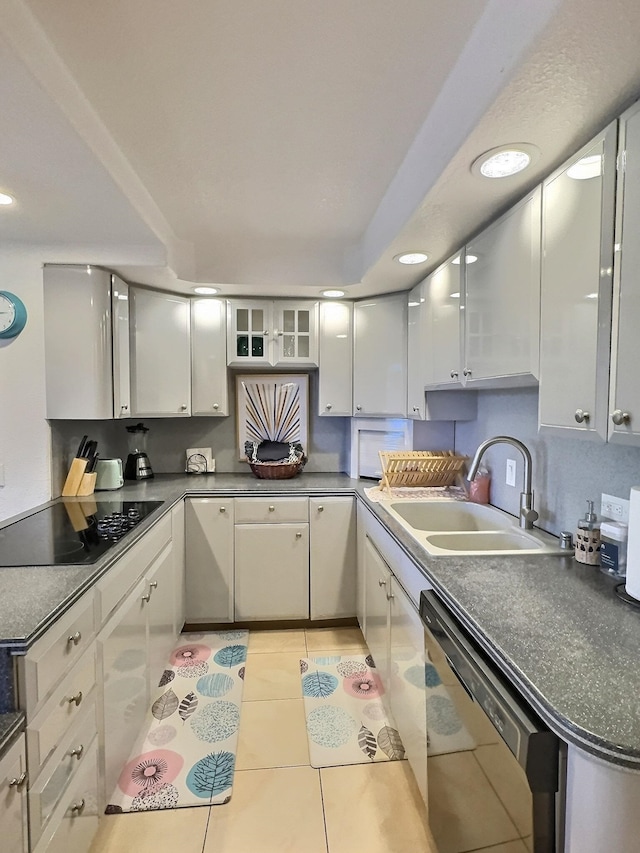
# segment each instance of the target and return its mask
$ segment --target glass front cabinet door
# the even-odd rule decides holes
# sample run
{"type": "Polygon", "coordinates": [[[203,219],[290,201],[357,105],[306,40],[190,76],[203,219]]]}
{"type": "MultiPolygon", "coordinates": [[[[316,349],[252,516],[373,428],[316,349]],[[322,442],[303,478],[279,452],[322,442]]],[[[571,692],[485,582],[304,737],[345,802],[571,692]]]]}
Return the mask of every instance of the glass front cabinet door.
{"type": "Polygon", "coordinates": [[[227,327],[228,364],[232,366],[253,365],[277,366],[290,365],[317,365],[317,349],[318,303],[257,300],[228,300],[227,327]]]}

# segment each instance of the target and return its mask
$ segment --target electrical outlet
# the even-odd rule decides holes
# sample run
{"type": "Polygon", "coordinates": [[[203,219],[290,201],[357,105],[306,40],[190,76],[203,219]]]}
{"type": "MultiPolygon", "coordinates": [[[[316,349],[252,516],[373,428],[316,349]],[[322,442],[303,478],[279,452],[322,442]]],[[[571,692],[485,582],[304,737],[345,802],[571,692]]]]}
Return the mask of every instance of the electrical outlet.
{"type": "Polygon", "coordinates": [[[507,459],[506,466],[506,484],[510,486],[516,486],[516,460],[512,459],[507,459]]]}
{"type": "Polygon", "coordinates": [[[629,500],[627,500],[603,493],[601,496],[601,509],[600,513],[603,517],[624,523],[628,523],[629,515],[629,500]]]}

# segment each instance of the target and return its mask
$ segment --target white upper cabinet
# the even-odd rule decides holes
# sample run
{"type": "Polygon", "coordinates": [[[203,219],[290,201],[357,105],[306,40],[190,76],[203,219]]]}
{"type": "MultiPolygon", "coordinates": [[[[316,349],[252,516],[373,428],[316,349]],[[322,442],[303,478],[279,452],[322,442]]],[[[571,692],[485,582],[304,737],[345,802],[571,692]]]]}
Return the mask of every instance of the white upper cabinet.
{"type": "Polygon", "coordinates": [[[597,440],[607,440],[608,381],[612,285],[615,171],[616,167],[616,124],[613,123],[543,183],[541,331],[539,414],[540,428],[597,440]]]}
{"type": "Polygon", "coordinates": [[[318,303],[301,301],[229,300],[227,304],[227,363],[232,366],[284,366],[297,365],[318,366],[318,303]]]}
{"type": "Polygon", "coordinates": [[[466,386],[503,387],[536,384],[539,367],[540,242],[541,192],[539,187],[466,245],[464,322],[465,334],[465,353],[463,373],[466,386]]]}
{"type": "Polygon", "coordinates": [[[320,302],[319,333],[319,415],[328,416],[352,416],[352,361],[353,339],[353,304],[346,302],[320,302]]]}
{"type": "Polygon", "coordinates": [[[617,201],[614,277],[613,327],[611,350],[611,382],[608,425],[609,442],[640,445],[640,383],[638,379],[638,362],[640,355],[637,332],[640,325],[640,242],[637,237],[640,230],[640,102],[622,116],[620,124],[617,201]]]}
{"type": "MultiPolygon", "coordinates": [[[[463,304],[462,269],[460,253],[427,277],[421,296],[425,301],[421,310],[428,333],[423,337],[424,357],[423,378],[425,386],[435,388],[452,387],[457,388],[461,387],[462,371],[462,340],[461,333],[464,316],[463,304]]],[[[411,344],[409,370],[411,376],[411,344]]]]}
{"type": "Polygon", "coordinates": [[[414,419],[425,419],[425,373],[427,342],[430,332],[426,319],[426,304],[425,299],[426,281],[419,284],[409,292],[407,304],[408,346],[407,375],[407,416],[414,419]]]}
{"type": "Polygon", "coordinates": [[[121,418],[130,417],[131,408],[130,391],[130,351],[129,328],[129,300],[128,285],[112,273],[111,279],[112,313],[113,365],[113,412],[115,418],[121,418]]]}
{"type": "Polygon", "coordinates": [[[226,346],[226,303],[224,299],[208,298],[191,300],[191,348],[192,370],[192,415],[225,416],[229,415],[227,383],[226,346]]]}
{"type": "Polygon", "coordinates": [[[406,417],[407,399],[407,297],[405,292],[378,297],[355,303],[354,310],[354,367],[353,374],[354,396],[354,416],[383,416],[406,417]]]}
{"type": "Polygon", "coordinates": [[[158,416],[162,417],[189,416],[191,406],[190,325],[190,304],[189,299],[168,293],[131,287],[130,292],[130,340],[132,417],[158,416]]]}

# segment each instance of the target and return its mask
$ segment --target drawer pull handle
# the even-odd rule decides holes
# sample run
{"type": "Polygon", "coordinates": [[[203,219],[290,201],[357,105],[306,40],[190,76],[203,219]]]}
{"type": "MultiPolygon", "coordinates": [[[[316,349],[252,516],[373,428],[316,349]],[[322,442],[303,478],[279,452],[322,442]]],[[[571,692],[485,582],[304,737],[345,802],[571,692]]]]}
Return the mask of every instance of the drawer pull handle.
{"type": "Polygon", "coordinates": [[[219,408],[219,404],[214,402],[213,407],[214,410],[218,410],[219,408]]]}
{"type": "Polygon", "coordinates": [[[157,589],[158,585],[158,583],[157,581],[153,581],[149,583],[149,586],[150,590],[154,590],[157,589]]]}
{"type": "Polygon", "coordinates": [[[275,510],[275,506],[273,505],[268,506],[269,512],[274,512],[275,510]]]}
{"type": "Polygon", "coordinates": [[[295,534],[296,539],[301,539],[302,537],[302,533],[300,532],[296,532],[296,536],[295,534]]]}
{"type": "Polygon", "coordinates": [[[78,761],[80,760],[84,751],[84,745],[80,743],[80,746],[71,750],[69,754],[72,757],[76,757],[78,761]]]}
{"type": "Polygon", "coordinates": [[[188,407],[187,404],[183,404],[180,406],[180,410],[182,411],[186,411],[188,407]]]}
{"type": "Polygon", "coordinates": [[[149,592],[144,595],[141,598],[142,601],[148,603],[150,600],[151,596],[151,592],[149,592]]]}
{"type": "Polygon", "coordinates": [[[330,411],[332,408],[332,404],[328,404],[325,406],[326,410],[330,411]]]}
{"type": "Polygon", "coordinates": [[[77,707],[81,704],[83,697],[82,691],[78,691],[78,693],[74,696],[67,698],[67,701],[70,705],[75,703],[76,707],[77,707]]]}
{"type": "Polygon", "coordinates": [[[67,645],[73,645],[77,646],[81,640],[82,636],[80,631],[76,631],[73,635],[70,635],[67,639],[67,645]]]}
{"type": "Polygon", "coordinates": [[[383,587],[386,586],[386,581],[384,580],[379,580],[378,583],[379,583],[379,587],[383,587]]]}
{"type": "Polygon", "coordinates": [[[80,801],[71,805],[70,810],[73,814],[74,813],[80,814],[83,810],[85,806],[85,800],[83,797],[80,801]]]}
{"type": "Polygon", "coordinates": [[[221,513],[225,513],[226,511],[226,507],[222,506],[219,508],[219,512],[221,513]]]}
{"type": "Polygon", "coordinates": [[[25,783],[27,779],[27,773],[25,770],[19,777],[15,777],[8,782],[9,787],[13,787],[17,789],[17,790],[21,790],[25,783]]]}
{"type": "Polygon", "coordinates": [[[323,505],[319,505],[317,509],[319,513],[324,511],[324,507],[323,505]]]}
{"type": "Polygon", "coordinates": [[[389,601],[393,599],[395,597],[393,593],[388,593],[386,597],[389,601]]]}

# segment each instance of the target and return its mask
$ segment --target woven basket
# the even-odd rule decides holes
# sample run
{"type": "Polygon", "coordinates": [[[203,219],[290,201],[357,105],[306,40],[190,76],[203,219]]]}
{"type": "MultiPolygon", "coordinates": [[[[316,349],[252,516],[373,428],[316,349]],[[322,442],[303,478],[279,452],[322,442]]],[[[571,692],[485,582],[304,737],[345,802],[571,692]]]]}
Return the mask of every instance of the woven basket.
{"type": "Polygon", "coordinates": [[[302,470],[306,461],[306,457],[301,457],[298,461],[293,463],[285,462],[252,462],[248,460],[251,470],[256,477],[262,479],[289,479],[294,477],[299,474],[302,470]]]}

